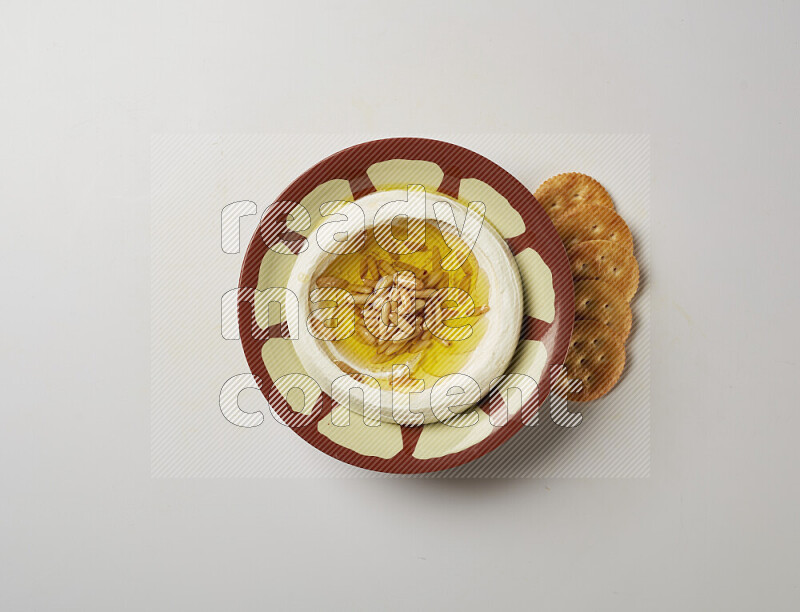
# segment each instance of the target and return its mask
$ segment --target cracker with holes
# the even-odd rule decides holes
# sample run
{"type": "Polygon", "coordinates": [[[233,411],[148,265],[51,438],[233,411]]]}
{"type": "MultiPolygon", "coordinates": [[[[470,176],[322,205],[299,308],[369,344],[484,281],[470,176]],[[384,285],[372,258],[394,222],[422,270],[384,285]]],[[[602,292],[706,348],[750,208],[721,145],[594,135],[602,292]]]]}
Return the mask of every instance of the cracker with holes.
{"type": "Polygon", "coordinates": [[[619,380],[625,365],[626,354],[624,346],[608,326],[598,321],[580,320],[575,322],[569,350],[565,362],[567,379],[571,381],[580,381],[580,390],[575,390],[572,384],[566,394],[567,399],[571,401],[584,402],[595,400],[609,392],[619,380]]]}
{"type": "Polygon", "coordinates": [[[607,240],[615,243],[631,252],[633,251],[633,241],[631,233],[625,221],[612,209],[602,206],[588,205],[576,206],[553,219],[554,224],[567,250],[577,243],[594,240],[607,240]]]}
{"type": "Polygon", "coordinates": [[[614,209],[614,203],[610,196],[602,185],[590,176],[574,172],[560,174],[550,178],[540,185],[534,195],[537,200],[551,218],[570,210],[574,207],[586,204],[600,206],[614,209]]]}
{"type": "Polygon", "coordinates": [[[636,292],[639,282],[639,270],[637,261],[630,251],[614,242],[605,240],[594,240],[576,244],[568,249],[568,256],[574,280],[598,280],[612,284],[622,293],[626,301],[630,302],[636,292]]]}
{"type": "Polygon", "coordinates": [[[610,328],[621,342],[625,342],[630,332],[632,325],[632,312],[629,304],[621,292],[611,284],[606,282],[593,280],[584,280],[575,282],[575,319],[580,320],[592,320],[601,322],[610,328]]]}

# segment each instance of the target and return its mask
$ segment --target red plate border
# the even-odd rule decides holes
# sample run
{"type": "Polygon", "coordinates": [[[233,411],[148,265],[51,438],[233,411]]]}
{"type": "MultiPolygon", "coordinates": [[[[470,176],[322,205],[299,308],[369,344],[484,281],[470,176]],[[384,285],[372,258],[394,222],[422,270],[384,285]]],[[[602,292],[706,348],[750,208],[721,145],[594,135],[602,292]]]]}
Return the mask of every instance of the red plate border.
{"type": "MultiPolygon", "coordinates": [[[[565,249],[551,221],[531,192],[503,168],[473,151],[448,142],[421,138],[390,138],[361,143],[342,150],[317,163],[291,183],[277,198],[276,203],[298,203],[319,184],[336,179],[348,179],[355,200],[375,190],[366,170],[375,163],[396,159],[429,161],[438,165],[445,174],[438,191],[457,199],[461,178],[474,178],[488,184],[507,200],[521,216],[525,225],[524,233],[506,241],[515,256],[527,248],[535,250],[551,270],[555,295],[555,317],[551,323],[525,316],[519,340],[540,340],[545,346],[548,356],[539,390],[506,425],[497,428],[483,441],[459,452],[427,460],[415,459],[412,454],[423,427],[401,427],[404,448],[390,459],[362,455],[338,444],[318,432],[317,424],[333,408],[330,396],[323,391],[314,409],[315,415],[311,423],[291,428],[295,433],[322,452],[348,464],[374,471],[399,474],[417,474],[450,469],[470,462],[494,450],[521,430],[524,416],[535,414],[549,393],[551,367],[563,364],[571,337],[574,314],[573,282],[565,249]]],[[[246,359],[262,393],[279,416],[287,423],[298,417],[281,395],[273,392],[273,384],[261,355],[263,345],[269,338],[281,335],[280,326],[273,326],[263,334],[252,334],[252,294],[257,287],[261,262],[268,249],[291,233],[274,231],[276,224],[283,224],[291,206],[273,205],[266,211],[245,253],[238,290],[238,312],[240,336],[246,359]]],[[[478,405],[485,411],[489,410],[487,396],[478,405]]]]}

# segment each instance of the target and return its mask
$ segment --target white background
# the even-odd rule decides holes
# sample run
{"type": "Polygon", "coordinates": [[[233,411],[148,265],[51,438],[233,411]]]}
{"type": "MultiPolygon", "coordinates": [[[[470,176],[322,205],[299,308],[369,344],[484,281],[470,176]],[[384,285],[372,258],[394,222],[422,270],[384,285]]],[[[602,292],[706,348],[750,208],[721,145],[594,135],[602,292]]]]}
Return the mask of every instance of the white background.
{"type": "Polygon", "coordinates": [[[4,307],[2,381],[5,397],[0,433],[0,608],[4,610],[376,610],[380,609],[705,610],[795,610],[798,602],[798,375],[798,171],[799,5],[787,2],[522,4],[478,3],[154,3],[4,3],[0,11],[0,162],[4,307]],[[652,476],[644,480],[152,480],[149,475],[149,135],[172,132],[378,132],[651,133],[652,152],[652,476]]]}

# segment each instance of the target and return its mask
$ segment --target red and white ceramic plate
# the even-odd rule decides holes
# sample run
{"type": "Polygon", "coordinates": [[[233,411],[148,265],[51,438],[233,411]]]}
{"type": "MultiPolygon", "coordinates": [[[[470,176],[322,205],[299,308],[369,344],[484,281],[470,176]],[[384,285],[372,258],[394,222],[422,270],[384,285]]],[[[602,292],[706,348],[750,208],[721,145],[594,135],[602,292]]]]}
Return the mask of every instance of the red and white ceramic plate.
{"type": "Polygon", "coordinates": [[[238,311],[240,334],[248,364],[270,406],[297,435],[329,456],[365,469],[391,473],[412,474],[442,470],[468,463],[494,450],[517,433],[549,394],[551,370],[564,363],[574,317],[573,286],[566,253],[551,221],[531,193],[508,172],[479,154],[451,143],[417,138],[394,138],[363,143],[341,151],[316,164],[290,184],[263,217],[245,255],[239,286],[238,311]],[[506,241],[516,261],[522,279],[524,302],[522,329],[516,351],[507,371],[532,377],[538,383],[538,392],[527,394],[501,424],[490,418],[500,395],[486,396],[473,409],[478,418],[472,427],[453,427],[440,422],[406,428],[393,423],[370,423],[351,417],[349,427],[337,427],[330,421],[335,402],[324,390],[303,389],[303,394],[286,384],[273,384],[287,374],[305,373],[284,321],[270,325],[265,313],[254,312],[254,291],[286,286],[301,239],[309,234],[308,219],[300,226],[291,211],[301,203],[313,219],[320,219],[319,205],[333,201],[354,201],[370,193],[412,184],[423,185],[428,193],[443,194],[462,203],[481,201],[486,205],[486,218],[506,241]]]}

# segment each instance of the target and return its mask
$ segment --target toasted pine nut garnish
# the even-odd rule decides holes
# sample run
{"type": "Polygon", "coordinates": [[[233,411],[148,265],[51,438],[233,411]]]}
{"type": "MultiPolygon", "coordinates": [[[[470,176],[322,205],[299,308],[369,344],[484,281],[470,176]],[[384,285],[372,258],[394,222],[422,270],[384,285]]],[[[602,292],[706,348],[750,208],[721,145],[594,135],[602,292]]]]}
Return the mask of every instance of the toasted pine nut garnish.
{"type": "Polygon", "coordinates": [[[419,339],[414,344],[410,350],[410,352],[419,353],[428,349],[432,345],[433,341],[430,339],[425,340],[419,339]]]}
{"type": "Polygon", "coordinates": [[[392,314],[391,303],[386,301],[381,308],[381,322],[387,327],[390,323],[390,315],[392,314]]]}
{"type": "MultiPolygon", "coordinates": [[[[376,363],[376,370],[386,371],[387,364],[406,362],[413,371],[429,349],[437,344],[450,348],[456,340],[435,336],[429,329],[438,329],[444,320],[479,316],[489,311],[488,304],[475,307],[472,315],[464,315],[464,308],[450,308],[457,301],[444,299],[439,291],[452,286],[468,293],[477,283],[475,259],[467,258],[459,270],[451,272],[442,268],[441,245],[414,244],[410,252],[419,252],[421,256],[419,263],[407,263],[403,254],[382,252],[367,253],[349,268],[341,264],[322,273],[315,281],[316,287],[344,289],[350,293],[356,306],[354,312],[354,344],[341,347],[353,353],[354,363],[376,363]],[[353,281],[347,281],[356,270],[358,274],[353,281]],[[430,309],[429,318],[423,315],[430,309]]],[[[365,374],[358,372],[358,368],[336,358],[333,362],[344,372],[358,380],[370,378],[365,374]]],[[[313,328],[322,340],[336,341],[334,330],[315,320],[313,328]]],[[[442,357],[435,351],[437,359],[442,357]]]]}
{"type": "Polygon", "coordinates": [[[325,275],[327,276],[321,276],[317,278],[316,283],[317,287],[326,287],[347,288],[349,284],[345,280],[335,276],[325,275]]]}
{"type": "Polygon", "coordinates": [[[377,338],[370,333],[362,324],[357,324],[355,327],[355,331],[358,339],[363,343],[370,346],[375,346],[377,343],[377,338]]]}
{"type": "Polygon", "coordinates": [[[385,351],[384,354],[390,355],[394,355],[399,354],[402,350],[406,343],[401,341],[395,341],[388,343],[389,345],[385,351]]]}
{"type": "Polygon", "coordinates": [[[379,270],[382,275],[392,277],[395,272],[394,268],[387,262],[383,260],[379,260],[377,265],[379,270]]]}
{"type": "Polygon", "coordinates": [[[425,330],[424,329],[421,325],[418,325],[415,329],[414,333],[410,338],[410,340],[415,341],[420,340],[425,330]]]}
{"type": "Polygon", "coordinates": [[[398,318],[397,329],[391,337],[391,341],[400,341],[414,338],[414,333],[409,337],[409,333],[413,328],[413,326],[410,322],[403,318],[398,318]]]}
{"type": "Polygon", "coordinates": [[[391,286],[393,282],[392,275],[382,276],[375,286],[373,291],[378,291],[382,289],[387,288],[391,286]]]}
{"type": "Polygon", "coordinates": [[[447,347],[451,346],[452,342],[448,340],[441,338],[437,336],[433,336],[434,339],[445,347],[447,347]]]}
{"type": "Polygon", "coordinates": [[[463,314],[459,314],[458,310],[454,308],[442,308],[440,311],[441,315],[441,319],[446,320],[461,318],[465,318],[482,315],[489,311],[489,305],[484,305],[476,307],[471,315],[463,314]]]}
{"type": "Polygon", "coordinates": [[[375,364],[379,364],[384,363],[392,359],[392,355],[377,353],[372,357],[371,362],[375,364]]]}
{"type": "Polygon", "coordinates": [[[425,274],[425,270],[416,266],[400,261],[393,262],[393,266],[398,269],[406,270],[412,272],[417,276],[422,276],[425,274]]]}
{"type": "Polygon", "coordinates": [[[424,278],[424,282],[427,288],[434,288],[438,286],[445,277],[446,273],[440,269],[432,272],[424,278]]]}
{"type": "Polygon", "coordinates": [[[333,362],[343,372],[352,375],[361,375],[358,371],[354,369],[346,363],[342,361],[334,359],[333,362]]]}

